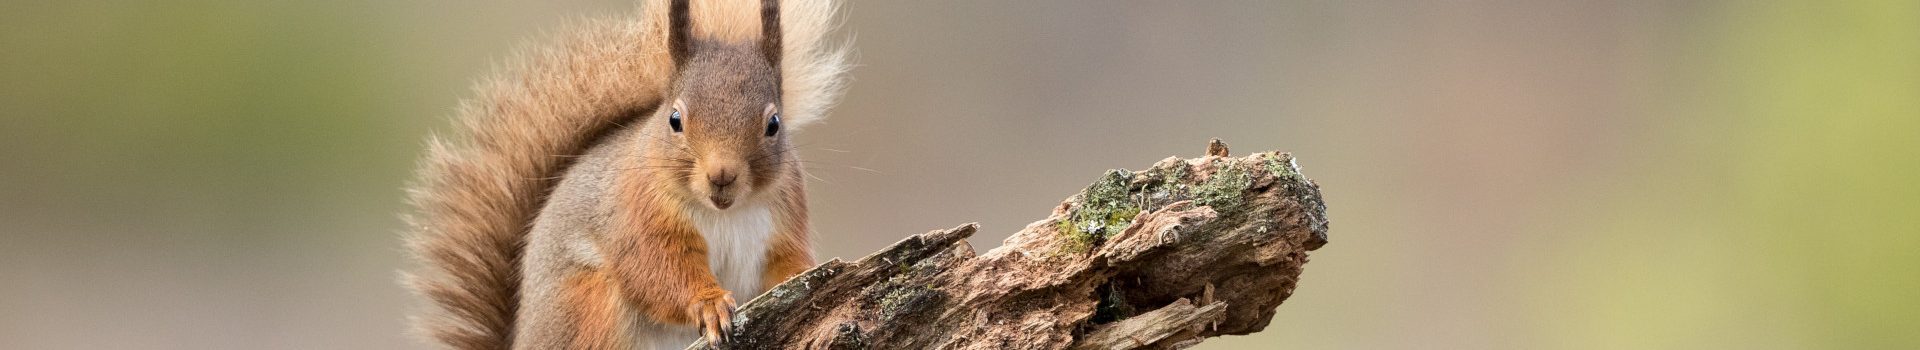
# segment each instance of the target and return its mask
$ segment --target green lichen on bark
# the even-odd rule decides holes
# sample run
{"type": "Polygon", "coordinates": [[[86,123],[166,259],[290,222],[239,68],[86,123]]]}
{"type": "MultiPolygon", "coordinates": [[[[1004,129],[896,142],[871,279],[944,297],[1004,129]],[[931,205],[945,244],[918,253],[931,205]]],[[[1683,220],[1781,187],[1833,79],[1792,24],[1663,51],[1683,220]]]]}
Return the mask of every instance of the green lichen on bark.
{"type": "Polygon", "coordinates": [[[1295,159],[1289,154],[1273,152],[1275,153],[1264,153],[1262,158],[1265,166],[1271,176],[1294,181],[1288,181],[1282,182],[1283,186],[1287,186],[1290,190],[1294,187],[1292,183],[1309,181],[1300,173],[1295,159]]]}
{"type": "Polygon", "coordinates": [[[1224,163],[1202,183],[1194,188],[1192,195],[1195,204],[1211,207],[1217,212],[1228,213],[1235,211],[1244,203],[1243,194],[1252,184],[1253,176],[1236,163],[1224,163]]]}
{"type": "Polygon", "coordinates": [[[1270,173],[1277,177],[1288,178],[1293,178],[1302,176],[1298,171],[1293,159],[1290,155],[1285,155],[1278,153],[1263,153],[1266,166],[1270,173]]]}
{"type": "MultiPolygon", "coordinates": [[[[1110,170],[1099,180],[1088,186],[1073,202],[1069,214],[1054,223],[1056,230],[1067,237],[1061,249],[1061,253],[1084,253],[1100,245],[1108,238],[1129,226],[1132,220],[1143,212],[1182,200],[1192,200],[1195,204],[1210,207],[1223,214],[1241,209],[1244,204],[1243,194],[1254,184],[1254,173],[1260,170],[1258,165],[1224,162],[1220,163],[1198,183],[1189,185],[1195,175],[1188,162],[1175,160],[1164,162],[1144,171],[1132,172],[1124,169],[1110,170]]],[[[1298,176],[1289,164],[1278,155],[1267,153],[1265,167],[1268,172],[1281,177],[1298,176]]]]}
{"type": "Polygon", "coordinates": [[[1211,170],[1197,173],[1189,161],[1170,159],[1138,173],[1123,169],[1111,170],[1073,199],[1068,213],[1053,223],[1055,230],[1066,237],[1058,253],[1083,253],[1099,246],[1112,236],[1122,231],[1139,215],[1178,201],[1190,200],[1197,205],[1209,207],[1222,214],[1230,214],[1245,208],[1245,193],[1255,185],[1256,177],[1271,176],[1286,179],[1303,179],[1293,164],[1290,156],[1279,153],[1263,153],[1247,163],[1228,157],[1211,163],[1211,170]]]}
{"type": "Polygon", "coordinates": [[[1075,200],[1068,215],[1055,223],[1057,230],[1069,238],[1063,250],[1076,253],[1085,252],[1097,246],[1108,238],[1126,228],[1142,210],[1138,202],[1134,200],[1132,188],[1134,173],[1124,169],[1109,170],[1101,179],[1088,186],[1075,200]]]}
{"type": "Polygon", "coordinates": [[[1174,187],[1184,182],[1187,177],[1191,175],[1191,171],[1184,161],[1174,160],[1167,165],[1162,167],[1156,167],[1151,170],[1161,174],[1161,188],[1174,187]]]}

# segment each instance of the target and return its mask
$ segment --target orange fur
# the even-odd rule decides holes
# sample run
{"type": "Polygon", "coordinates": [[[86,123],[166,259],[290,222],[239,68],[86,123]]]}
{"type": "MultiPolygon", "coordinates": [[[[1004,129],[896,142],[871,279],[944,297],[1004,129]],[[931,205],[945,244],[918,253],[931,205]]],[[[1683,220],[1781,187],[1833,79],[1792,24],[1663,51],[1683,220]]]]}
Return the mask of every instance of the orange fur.
{"type": "Polygon", "coordinates": [[[577,322],[572,330],[571,349],[609,350],[629,348],[631,342],[627,326],[631,322],[619,294],[619,288],[611,278],[599,271],[583,270],[568,279],[563,297],[567,301],[569,317],[577,322]]]}
{"type": "Polygon", "coordinates": [[[678,204],[680,200],[667,193],[660,192],[652,178],[639,176],[621,177],[619,195],[622,203],[637,204],[617,214],[615,229],[607,239],[599,243],[606,254],[606,271],[625,287],[623,291],[638,312],[657,322],[686,325],[695,324],[699,315],[690,315],[686,307],[699,300],[714,297],[716,291],[724,293],[708,266],[706,240],[688,223],[678,204]]]}
{"type": "Polygon", "coordinates": [[[811,250],[810,232],[803,181],[797,178],[803,176],[802,170],[797,168],[788,172],[787,176],[795,178],[789,187],[779,193],[781,202],[776,213],[776,231],[769,247],[767,263],[762,281],[763,288],[769,289],[802,272],[814,265],[811,250]]]}

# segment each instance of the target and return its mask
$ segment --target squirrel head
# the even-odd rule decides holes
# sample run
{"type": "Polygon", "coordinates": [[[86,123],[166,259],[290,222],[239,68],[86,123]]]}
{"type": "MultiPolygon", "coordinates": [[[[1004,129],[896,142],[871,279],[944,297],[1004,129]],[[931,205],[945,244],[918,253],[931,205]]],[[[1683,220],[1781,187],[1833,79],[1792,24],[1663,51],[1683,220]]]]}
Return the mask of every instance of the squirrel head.
{"type": "Polygon", "coordinates": [[[761,37],[755,42],[731,42],[714,39],[692,39],[687,0],[672,1],[669,49],[678,68],[673,89],[649,127],[662,128],[654,131],[668,136],[654,138],[663,144],[649,148],[660,151],[651,157],[666,163],[661,167],[679,171],[669,181],[691,201],[720,211],[779,187],[782,181],[796,181],[783,175],[792,171],[795,159],[781,120],[780,35],[777,0],[762,0],[761,37]]]}

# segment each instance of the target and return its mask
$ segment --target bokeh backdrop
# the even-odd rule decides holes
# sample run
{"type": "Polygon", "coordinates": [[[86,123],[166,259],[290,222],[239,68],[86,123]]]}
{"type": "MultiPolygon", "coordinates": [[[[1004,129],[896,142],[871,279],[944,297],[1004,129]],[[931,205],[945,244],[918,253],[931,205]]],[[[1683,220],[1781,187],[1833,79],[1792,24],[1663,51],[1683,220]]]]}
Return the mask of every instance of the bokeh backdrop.
{"type": "MultiPolygon", "coordinates": [[[[1209,341],[1210,349],[1673,349],[1920,348],[1920,74],[1920,2],[1910,1],[853,1],[844,9],[860,62],[849,94],[827,123],[803,131],[822,256],[854,258],[913,233],[975,221],[985,225],[974,245],[989,248],[1110,168],[1142,167],[1169,155],[1198,156],[1208,138],[1222,137],[1241,152],[1275,149],[1297,152],[1306,173],[1322,185],[1333,218],[1332,243],[1314,255],[1299,288],[1264,333],[1209,341]]],[[[426,349],[404,332],[406,310],[418,304],[394,282],[405,261],[398,239],[405,184],[427,133],[452,130],[446,119],[471,82],[518,47],[575,19],[633,12],[630,0],[483,1],[0,1],[0,349],[426,349]]]]}

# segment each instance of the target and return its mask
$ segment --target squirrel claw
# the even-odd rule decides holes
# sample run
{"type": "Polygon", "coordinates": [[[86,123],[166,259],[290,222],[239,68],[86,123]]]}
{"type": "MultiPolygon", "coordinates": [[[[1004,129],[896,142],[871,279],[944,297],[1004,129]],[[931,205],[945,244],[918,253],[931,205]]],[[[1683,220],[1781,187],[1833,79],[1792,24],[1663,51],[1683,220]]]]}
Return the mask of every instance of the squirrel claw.
{"type": "Polygon", "coordinates": [[[711,348],[728,342],[728,336],[731,332],[732,315],[737,306],[730,293],[721,292],[714,296],[695,301],[691,311],[698,321],[702,335],[711,348]]]}

